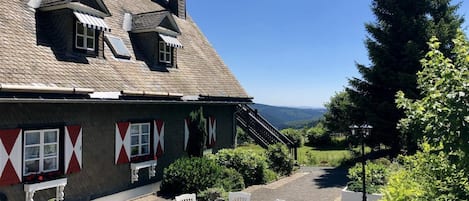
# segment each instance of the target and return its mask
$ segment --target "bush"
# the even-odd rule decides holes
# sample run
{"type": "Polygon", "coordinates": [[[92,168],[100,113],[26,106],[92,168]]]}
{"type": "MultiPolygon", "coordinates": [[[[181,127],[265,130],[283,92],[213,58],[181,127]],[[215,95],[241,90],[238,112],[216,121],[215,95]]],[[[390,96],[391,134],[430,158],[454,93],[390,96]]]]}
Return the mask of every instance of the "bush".
{"type": "Polygon", "coordinates": [[[198,193],[197,195],[197,199],[203,201],[214,201],[218,199],[218,198],[222,198],[223,200],[227,200],[228,196],[227,192],[222,188],[209,188],[205,190],[198,193]]]}
{"type": "Polygon", "coordinates": [[[267,183],[274,181],[276,181],[278,178],[278,174],[272,170],[268,169],[265,172],[265,178],[267,183]]]}
{"type": "Polygon", "coordinates": [[[161,191],[165,193],[174,194],[191,193],[206,189],[213,186],[217,183],[218,179],[221,178],[223,169],[220,165],[216,164],[214,161],[203,158],[182,158],[177,160],[169,166],[164,169],[163,179],[161,185],[161,191]]]}
{"type": "Polygon", "coordinates": [[[222,179],[218,182],[217,182],[216,186],[221,187],[226,190],[231,191],[240,191],[244,189],[245,187],[243,176],[237,171],[231,168],[228,168],[224,167],[222,173],[222,179]]]}
{"type": "Polygon", "coordinates": [[[177,160],[168,167],[164,169],[163,179],[161,185],[161,192],[166,194],[173,195],[198,192],[213,187],[220,187],[230,191],[235,190],[240,190],[244,189],[244,185],[242,177],[239,173],[234,170],[223,167],[208,158],[181,158],[177,160]]]}
{"type": "Polygon", "coordinates": [[[428,144],[424,143],[422,152],[417,152],[416,155],[400,157],[400,159],[403,163],[399,170],[391,174],[389,181],[384,191],[384,200],[457,200],[467,200],[469,197],[469,174],[463,169],[452,163],[451,157],[442,151],[431,152],[428,144]]]}
{"type": "Polygon", "coordinates": [[[294,164],[294,160],[292,159],[286,146],[281,144],[275,144],[269,146],[267,152],[267,156],[269,163],[270,168],[277,173],[281,175],[289,175],[292,173],[294,164]]]}
{"type": "Polygon", "coordinates": [[[263,184],[267,182],[266,174],[267,166],[267,161],[265,157],[255,153],[247,150],[237,149],[223,149],[216,154],[210,156],[220,165],[228,168],[232,168],[239,172],[243,177],[245,186],[247,186],[259,184],[263,184]]]}
{"type": "Polygon", "coordinates": [[[299,129],[287,128],[289,129],[284,129],[280,131],[283,134],[289,138],[293,143],[295,147],[300,147],[304,145],[304,135],[306,135],[303,129],[299,129]]]}
{"type": "MultiPolygon", "coordinates": [[[[375,161],[371,162],[367,161],[365,167],[365,171],[366,175],[365,180],[367,193],[379,193],[381,188],[385,185],[390,172],[388,166],[385,161],[386,159],[381,159],[375,163],[375,161]]],[[[347,177],[349,178],[348,189],[352,191],[362,192],[362,163],[357,163],[354,167],[350,168],[347,177]]]]}

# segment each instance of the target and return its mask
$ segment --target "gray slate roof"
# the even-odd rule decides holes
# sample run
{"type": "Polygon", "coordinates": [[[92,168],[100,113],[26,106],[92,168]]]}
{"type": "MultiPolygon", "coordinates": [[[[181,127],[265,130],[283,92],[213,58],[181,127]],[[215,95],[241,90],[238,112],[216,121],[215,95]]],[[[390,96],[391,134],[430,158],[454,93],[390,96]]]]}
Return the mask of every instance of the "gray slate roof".
{"type": "Polygon", "coordinates": [[[126,46],[130,50],[132,57],[130,61],[119,60],[114,58],[110,49],[105,43],[104,51],[105,59],[95,58],[87,58],[88,63],[79,63],[68,61],[61,61],[57,59],[50,47],[38,45],[36,30],[35,12],[26,5],[29,0],[1,0],[0,9],[0,75],[0,84],[24,85],[91,88],[98,92],[115,92],[124,90],[151,91],[166,93],[179,93],[185,96],[198,95],[207,95],[221,97],[232,97],[249,98],[247,94],[197,26],[189,16],[184,20],[173,15],[182,34],[178,38],[185,47],[178,50],[177,55],[178,68],[169,68],[167,72],[153,71],[143,61],[135,60],[136,56],[128,34],[121,28],[125,11],[134,14],[164,10],[164,7],[150,0],[107,0],[103,1],[113,15],[104,19],[113,31],[109,34],[122,38],[126,46]]]}

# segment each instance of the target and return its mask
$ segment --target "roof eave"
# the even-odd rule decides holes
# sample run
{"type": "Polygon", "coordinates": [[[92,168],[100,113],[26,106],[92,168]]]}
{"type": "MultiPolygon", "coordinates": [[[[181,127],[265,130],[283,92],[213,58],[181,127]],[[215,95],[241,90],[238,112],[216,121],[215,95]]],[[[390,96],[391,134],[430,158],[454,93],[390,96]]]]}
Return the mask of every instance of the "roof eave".
{"type": "Polygon", "coordinates": [[[84,12],[101,17],[103,17],[102,18],[111,16],[111,14],[110,13],[106,13],[93,8],[87,6],[77,2],[71,2],[69,3],[56,5],[44,7],[40,7],[39,10],[42,11],[50,11],[62,9],[67,9],[78,10],[84,12]]]}

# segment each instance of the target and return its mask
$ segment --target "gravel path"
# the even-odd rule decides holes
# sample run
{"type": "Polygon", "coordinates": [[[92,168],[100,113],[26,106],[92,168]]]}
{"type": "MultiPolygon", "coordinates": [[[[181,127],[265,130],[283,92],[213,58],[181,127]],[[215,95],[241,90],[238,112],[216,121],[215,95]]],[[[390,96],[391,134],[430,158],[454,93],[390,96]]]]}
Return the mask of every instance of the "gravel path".
{"type": "MultiPolygon", "coordinates": [[[[277,199],[288,201],[340,201],[340,191],[345,187],[347,179],[346,178],[346,169],[338,168],[310,167],[302,167],[298,172],[290,176],[269,184],[252,186],[242,191],[249,192],[252,194],[251,201],[274,201],[277,199]]],[[[150,195],[134,200],[137,201],[169,201],[169,200],[157,197],[154,195],[150,195]]]]}

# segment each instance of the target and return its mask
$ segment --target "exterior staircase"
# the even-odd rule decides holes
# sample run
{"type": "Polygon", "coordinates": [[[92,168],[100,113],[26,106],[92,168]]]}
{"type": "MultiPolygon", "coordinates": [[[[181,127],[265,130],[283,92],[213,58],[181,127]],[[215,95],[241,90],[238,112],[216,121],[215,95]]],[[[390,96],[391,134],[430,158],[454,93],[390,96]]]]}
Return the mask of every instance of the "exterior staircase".
{"type": "Polygon", "coordinates": [[[290,149],[290,153],[295,156],[295,160],[297,154],[295,145],[291,139],[281,133],[264,118],[254,109],[248,105],[244,104],[239,104],[237,110],[236,117],[237,125],[247,133],[256,143],[262,147],[267,149],[268,146],[273,144],[280,143],[286,145],[290,149]]]}

